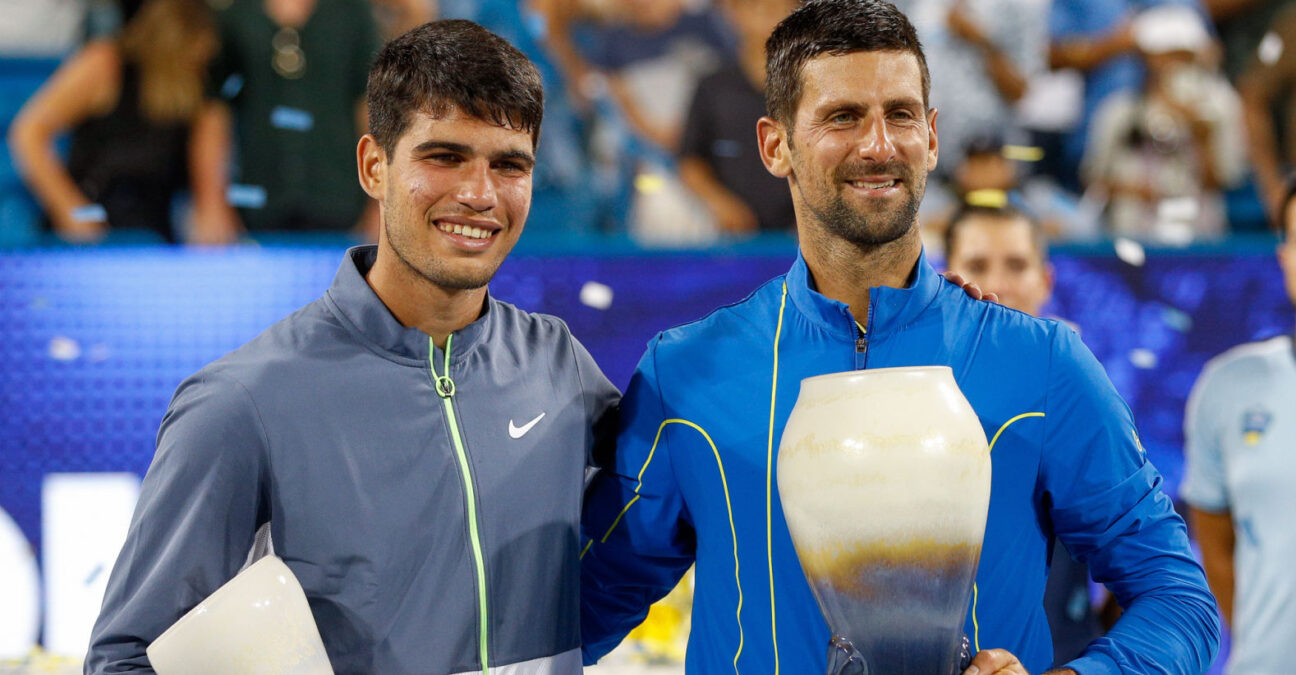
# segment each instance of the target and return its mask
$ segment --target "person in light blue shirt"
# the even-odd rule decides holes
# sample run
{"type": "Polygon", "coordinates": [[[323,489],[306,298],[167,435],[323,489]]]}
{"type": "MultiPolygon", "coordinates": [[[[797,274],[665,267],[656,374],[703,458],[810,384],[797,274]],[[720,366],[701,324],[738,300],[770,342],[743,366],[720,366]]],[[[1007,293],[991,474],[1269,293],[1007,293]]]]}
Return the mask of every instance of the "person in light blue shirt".
{"type": "MultiPolygon", "coordinates": [[[[1235,347],[1208,362],[1190,394],[1185,420],[1186,470],[1180,496],[1189,503],[1194,533],[1199,543],[1207,576],[1233,637],[1227,672],[1236,675],[1276,675],[1292,671],[1292,645],[1296,643],[1296,577],[1291,564],[1296,558],[1296,531],[1290,519],[1296,512],[1296,409],[1296,355],[1291,334],[1235,347]]],[[[1296,191],[1291,189],[1284,200],[1285,239],[1277,252],[1288,294],[1296,302],[1296,191]]]]}

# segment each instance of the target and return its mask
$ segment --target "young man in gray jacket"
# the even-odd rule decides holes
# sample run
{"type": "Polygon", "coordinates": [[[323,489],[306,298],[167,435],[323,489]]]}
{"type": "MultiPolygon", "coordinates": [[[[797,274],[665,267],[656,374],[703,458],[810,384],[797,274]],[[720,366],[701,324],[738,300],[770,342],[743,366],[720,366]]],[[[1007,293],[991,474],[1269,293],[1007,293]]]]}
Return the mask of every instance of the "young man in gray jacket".
{"type": "Polygon", "coordinates": [[[89,674],[150,668],[144,649],[177,619],[240,571],[259,528],[268,524],[275,551],[301,581],[334,669],[340,673],[576,673],[580,672],[577,545],[583,475],[614,414],[619,394],[559,319],[522,311],[489,296],[486,285],[518,239],[529,210],[534,154],[542,117],[542,86],[535,66],[502,39],[467,21],[444,21],[420,27],[385,46],[370,73],[367,96],[371,131],[357,148],[360,183],[381,205],[382,228],[378,245],[349,250],[327,293],[181,384],[166,415],[125,545],[113,571],[85,667],[89,674]]]}

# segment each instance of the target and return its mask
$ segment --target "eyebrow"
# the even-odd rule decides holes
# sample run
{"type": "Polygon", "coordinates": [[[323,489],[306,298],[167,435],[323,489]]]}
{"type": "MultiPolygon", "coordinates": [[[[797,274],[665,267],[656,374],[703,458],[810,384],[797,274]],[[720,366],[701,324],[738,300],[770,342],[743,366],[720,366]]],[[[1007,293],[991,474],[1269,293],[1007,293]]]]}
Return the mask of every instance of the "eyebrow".
{"type": "Polygon", "coordinates": [[[437,140],[430,140],[419,144],[411,150],[411,154],[423,154],[435,150],[445,150],[461,154],[472,154],[472,148],[468,145],[454,142],[437,140]]]}
{"type": "MultiPolygon", "coordinates": [[[[419,144],[411,150],[411,154],[420,155],[439,150],[447,151],[467,156],[476,154],[471,145],[461,143],[432,139],[419,144]]],[[[535,165],[535,159],[532,153],[520,150],[507,150],[490,156],[491,161],[499,161],[508,160],[525,162],[529,165],[535,165]]]]}
{"type": "MultiPolygon", "coordinates": [[[[902,97],[885,100],[881,107],[884,111],[904,108],[924,110],[921,100],[909,97],[902,97]]],[[[846,99],[836,99],[824,103],[819,109],[825,111],[845,109],[859,111],[866,111],[871,106],[846,99]]]]}
{"type": "Polygon", "coordinates": [[[884,109],[909,108],[915,108],[921,110],[926,108],[920,99],[906,97],[891,99],[884,103],[884,109]]]}

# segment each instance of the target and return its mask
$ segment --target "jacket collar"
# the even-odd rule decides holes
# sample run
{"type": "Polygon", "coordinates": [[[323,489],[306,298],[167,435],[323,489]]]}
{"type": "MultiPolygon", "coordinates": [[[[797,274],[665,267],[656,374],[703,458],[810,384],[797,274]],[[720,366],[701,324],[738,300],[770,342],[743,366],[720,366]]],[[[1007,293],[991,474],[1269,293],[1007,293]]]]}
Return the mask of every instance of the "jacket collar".
{"type": "MultiPolygon", "coordinates": [[[[934,301],[942,283],[942,278],[928,262],[923,249],[905,288],[870,287],[870,324],[867,328],[871,334],[883,334],[899,330],[911,323],[934,301]]],[[[822,329],[843,339],[854,339],[856,332],[854,320],[846,304],[818,293],[802,252],[798,250],[797,258],[786,276],[787,292],[797,310],[822,329]]]]}
{"type": "MultiPolygon", "coordinates": [[[[365,277],[376,260],[377,246],[356,246],[348,250],[326,295],[331,305],[355,330],[376,347],[394,356],[426,363],[429,356],[429,336],[419,329],[402,325],[367,283],[365,277]]],[[[486,311],[471,324],[454,333],[451,347],[453,362],[458,362],[478,343],[489,329],[492,317],[499,314],[494,306],[496,301],[487,294],[486,311]]]]}

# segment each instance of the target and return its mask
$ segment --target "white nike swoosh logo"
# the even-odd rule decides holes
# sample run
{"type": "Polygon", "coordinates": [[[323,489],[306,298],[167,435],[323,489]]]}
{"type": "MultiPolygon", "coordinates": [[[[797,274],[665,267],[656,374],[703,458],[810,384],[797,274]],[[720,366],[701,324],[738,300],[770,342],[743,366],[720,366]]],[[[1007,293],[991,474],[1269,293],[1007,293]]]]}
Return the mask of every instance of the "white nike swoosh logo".
{"type": "Polygon", "coordinates": [[[543,412],[536,417],[520,427],[515,426],[513,421],[510,419],[508,427],[508,431],[511,438],[518,439],[525,435],[547,414],[543,412]]]}

